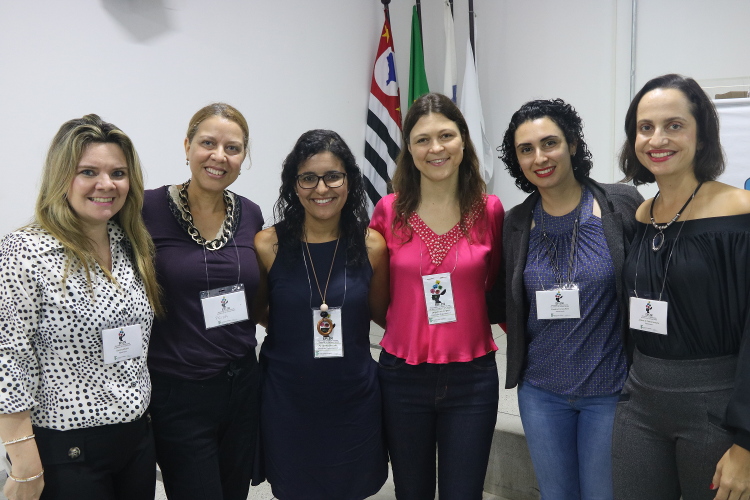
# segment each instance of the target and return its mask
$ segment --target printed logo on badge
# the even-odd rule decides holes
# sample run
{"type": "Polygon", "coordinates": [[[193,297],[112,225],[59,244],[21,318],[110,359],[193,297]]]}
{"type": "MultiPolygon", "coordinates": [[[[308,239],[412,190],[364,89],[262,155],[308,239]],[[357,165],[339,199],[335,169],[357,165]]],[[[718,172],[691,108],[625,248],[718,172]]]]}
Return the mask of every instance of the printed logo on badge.
{"type": "Polygon", "coordinates": [[[446,294],[447,290],[441,285],[438,279],[432,287],[430,291],[431,297],[435,304],[435,305],[442,304],[440,300],[441,296],[446,294]]]}
{"type": "Polygon", "coordinates": [[[123,329],[121,328],[118,333],[119,342],[122,343],[124,342],[125,333],[123,329]]]}
{"type": "Polygon", "coordinates": [[[215,320],[216,324],[219,325],[227,324],[233,322],[233,318],[230,318],[229,315],[235,312],[235,308],[229,307],[230,300],[224,295],[220,300],[221,308],[216,315],[215,320]]]}
{"type": "Polygon", "coordinates": [[[319,334],[327,338],[332,334],[334,329],[336,325],[333,322],[330,317],[326,317],[320,319],[317,323],[317,330],[319,334]]]}

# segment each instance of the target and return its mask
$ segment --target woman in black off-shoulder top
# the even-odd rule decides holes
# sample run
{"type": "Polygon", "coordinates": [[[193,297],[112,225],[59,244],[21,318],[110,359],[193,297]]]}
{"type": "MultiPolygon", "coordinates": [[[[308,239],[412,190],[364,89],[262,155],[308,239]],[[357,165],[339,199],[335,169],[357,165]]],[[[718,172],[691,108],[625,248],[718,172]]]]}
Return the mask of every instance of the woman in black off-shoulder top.
{"type": "Polygon", "coordinates": [[[624,279],[630,298],[629,325],[635,344],[634,360],[617,410],[613,439],[614,497],[620,500],[717,499],[750,499],[750,192],[714,181],[724,168],[716,109],[696,81],[677,75],[667,75],[650,80],[633,99],[626,117],[626,141],[619,161],[627,179],[639,184],[657,182],[659,193],[642,204],[636,213],[639,229],[625,263],[624,279]]]}

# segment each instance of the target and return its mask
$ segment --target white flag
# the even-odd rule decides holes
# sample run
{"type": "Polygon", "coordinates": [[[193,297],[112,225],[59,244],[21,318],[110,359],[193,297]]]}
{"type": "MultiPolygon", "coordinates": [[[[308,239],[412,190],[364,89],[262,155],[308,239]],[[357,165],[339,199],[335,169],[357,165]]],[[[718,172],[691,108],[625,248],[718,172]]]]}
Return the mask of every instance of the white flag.
{"type": "Polygon", "coordinates": [[[445,61],[444,84],[443,93],[450,98],[455,104],[457,101],[457,71],[455,45],[454,23],[449,1],[444,0],[444,13],[445,49],[445,61]]]}
{"type": "Polygon", "coordinates": [[[460,107],[468,126],[470,135],[477,153],[483,178],[488,183],[494,171],[492,150],[486,136],[477,74],[473,52],[471,46],[470,40],[467,40],[466,61],[466,67],[462,87],[460,107]]]}

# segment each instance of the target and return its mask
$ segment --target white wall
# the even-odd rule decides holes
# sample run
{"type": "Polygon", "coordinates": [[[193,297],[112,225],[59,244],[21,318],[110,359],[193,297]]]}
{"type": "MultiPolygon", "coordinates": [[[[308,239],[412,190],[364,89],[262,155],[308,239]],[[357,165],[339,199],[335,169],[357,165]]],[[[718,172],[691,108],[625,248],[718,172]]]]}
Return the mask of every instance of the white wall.
{"type": "Polygon", "coordinates": [[[188,120],[201,106],[220,99],[235,105],[247,118],[250,124],[252,165],[231,188],[259,203],[267,219],[277,195],[281,162],[301,133],[314,127],[338,130],[359,157],[363,156],[366,109],[375,50],[382,23],[381,3],[362,0],[271,1],[259,0],[43,0],[23,2],[0,0],[0,151],[6,152],[0,166],[0,233],[4,234],[27,221],[32,216],[42,161],[52,136],[65,120],[95,111],[131,135],[147,171],[147,187],[184,181],[189,175],[182,146],[188,120]]]}
{"type": "MultiPolygon", "coordinates": [[[[133,138],[146,168],[148,188],[187,179],[182,143],[189,118],[199,107],[216,100],[225,100],[240,109],[250,121],[253,165],[231,188],[259,203],[268,221],[278,188],[280,164],[300,133],[311,128],[331,128],[341,133],[362,163],[365,117],[373,60],[383,20],[380,0],[42,0],[19,2],[0,0],[0,150],[4,153],[0,168],[0,235],[26,222],[32,214],[43,156],[54,133],[63,121],[92,111],[117,124],[133,138]]],[[[631,0],[475,0],[479,77],[490,144],[497,147],[512,113],[527,99],[561,97],[575,106],[583,117],[587,141],[594,156],[594,178],[608,182],[621,178],[616,169],[616,152],[622,140],[622,122],[629,100],[631,0]]],[[[750,76],[750,59],[742,55],[750,45],[750,2],[743,0],[639,0],[637,18],[636,85],[665,72],[678,72],[700,79],[750,76]]],[[[442,0],[422,0],[427,77],[434,91],[442,88],[443,62],[442,0]]],[[[412,0],[391,0],[391,17],[403,103],[406,99],[412,0]]],[[[460,90],[468,25],[468,0],[454,0],[460,90]]],[[[498,159],[491,188],[509,208],[525,197],[510,181],[498,159]]]]}

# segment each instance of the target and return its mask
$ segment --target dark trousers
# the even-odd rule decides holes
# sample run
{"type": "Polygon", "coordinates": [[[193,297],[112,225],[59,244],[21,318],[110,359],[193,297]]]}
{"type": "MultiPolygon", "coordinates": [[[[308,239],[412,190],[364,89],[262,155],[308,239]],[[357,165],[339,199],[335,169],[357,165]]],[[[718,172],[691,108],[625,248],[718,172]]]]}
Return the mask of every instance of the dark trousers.
{"type": "Polygon", "coordinates": [[[200,381],[179,380],[152,372],[153,391],[151,408],[157,456],[167,496],[170,500],[246,500],[252,476],[258,436],[259,403],[259,369],[254,352],[242,361],[233,363],[213,378],[200,381]]]}
{"type": "Polygon", "coordinates": [[[733,434],[720,425],[733,390],[737,359],[733,356],[691,360],[665,360],[645,356],[636,350],[633,363],[616,411],[612,451],[615,500],[704,500],[714,499],[716,492],[709,489],[717,463],[732,444],[733,434]]]}
{"type": "Polygon", "coordinates": [[[134,422],[63,431],[34,427],[37,444],[44,469],[45,486],[40,500],[153,500],[155,494],[156,466],[153,437],[148,418],[144,417],[134,422]]]}
{"type": "Polygon", "coordinates": [[[384,410],[384,423],[393,473],[396,496],[399,500],[431,500],[435,498],[436,452],[437,447],[438,488],[440,500],[481,500],[483,487],[497,415],[499,384],[494,352],[467,362],[409,365],[403,360],[382,350],[379,362],[379,374],[384,410]]]}

